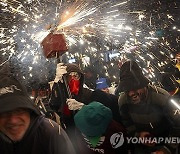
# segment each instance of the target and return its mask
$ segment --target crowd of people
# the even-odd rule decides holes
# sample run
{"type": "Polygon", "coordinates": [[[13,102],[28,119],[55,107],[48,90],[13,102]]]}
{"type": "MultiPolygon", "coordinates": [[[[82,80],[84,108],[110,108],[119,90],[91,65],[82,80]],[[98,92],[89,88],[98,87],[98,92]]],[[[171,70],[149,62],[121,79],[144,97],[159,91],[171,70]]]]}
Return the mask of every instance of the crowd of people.
{"type": "Polygon", "coordinates": [[[180,106],[179,97],[177,91],[179,87],[175,86],[176,90],[172,93],[154,85],[144,76],[140,67],[135,61],[129,60],[121,65],[120,72],[118,90],[115,95],[110,93],[106,78],[100,78],[96,80],[96,88],[93,90],[84,85],[84,74],[78,65],[74,64],[57,64],[55,79],[50,82],[51,91],[48,104],[51,111],[59,116],[59,121],[48,116],[48,114],[40,112],[39,109],[29,97],[25,88],[20,82],[9,74],[5,74],[1,73],[0,84],[0,153],[5,154],[66,154],[130,154],[178,154],[180,151],[179,140],[180,142],[180,106]],[[176,138],[178,141],[166,142],[164,138],[176,138]],[[141,143],[129,142],[134,139],[140,139],[141,143]]]}

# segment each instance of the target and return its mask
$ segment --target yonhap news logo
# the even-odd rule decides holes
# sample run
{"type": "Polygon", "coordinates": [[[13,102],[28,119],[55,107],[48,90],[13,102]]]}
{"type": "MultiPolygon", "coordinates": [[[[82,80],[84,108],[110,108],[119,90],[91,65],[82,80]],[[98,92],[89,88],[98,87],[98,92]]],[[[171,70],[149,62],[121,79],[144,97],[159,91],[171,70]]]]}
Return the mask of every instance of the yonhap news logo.
{"type": "Polygon", "coordinates": [[[163,142],[163,143],[168,144],[179,144],[180,142],[180,137],[141,137],[143,138],[137,137],[126,137],[127,141],[127,143],[138,144],[153,144],[151,143],[155,144],[159,144],[163,142]]]}
{"type": "Polygon", "coordinates": [[[111,136],[110,141],[110,142],[112,146],[113,149],[114,147],[114,149],[119,147],[123,145],[124,141],[123,133],[121,132],[117,133],[116,133],[111,136]]]}
{"type": "Polygon", "coordinates": [[[163,143],[166,144],[179,144],[180,142],[180,137],[141,137],[143,138],[137,137],[124,137],[122,132],[118,132],[120,133],[115,133],[111,136],[110,141],[111,144],[113,148],[117,148],[123,145],[126,139],[126,142],[129,144],[157,144],[163,143]]]}

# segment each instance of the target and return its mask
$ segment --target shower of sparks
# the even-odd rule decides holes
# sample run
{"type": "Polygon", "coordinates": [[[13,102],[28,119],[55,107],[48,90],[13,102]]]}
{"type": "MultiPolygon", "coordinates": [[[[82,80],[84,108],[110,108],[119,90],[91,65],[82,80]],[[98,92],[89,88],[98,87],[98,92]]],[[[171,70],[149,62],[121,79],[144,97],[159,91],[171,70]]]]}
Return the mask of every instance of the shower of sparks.
{"type": "Polygon", "coordinates": [[[99,9],[95,7],[91,8],[88,8],[88,3],[82,2],[81,3],[79,6],[78,4],[76,8],[72,8],[72,7],[67,11],[66,9],[66,13],[62,15],[62,21],[60,22],[63,22],[59,24],[57,28],[57,30],[62,29],[68,27],[77,23],[79,23],[86,19],[86,17],[87,17],[92,14],[96,12],[99,9]]]}
{"type": "MultiPolygon", "coordinates": [[[[178,45],[180,38],[176,33],[179,33],[179,28],[177,24],[179,20],[178,15],[174,14],[170,11],[166,12],[158,11],[164,6],[160,1],[150,0],[146,6],[151,5],[152,9],[146,8],[138,8],[138,5],[143,6],[141,2],[132,0],[122,1],[117,0],[113,1],[99,1],[87,0],[83,1],[79,0],[73,1],[51,0],[0,0],[1,13],[0,34],[1,45],[0,52],[0,56],[3,60],[0,64],[0,66],[4,65],[12,56],[14,59],[14,66],[21,70],[23,77],[26,82],[47,82],[49,79],[49,73],[57,60],[53,59],[47,59],[44,57],[40,43],[51,31],[55,31],[59,33],[64,33],[70,50],[65,55],[70,61],[79,60],[85,68],[92,63],[95,59],[101,63],[103,67],[105,75],[110,77],[110,78],[118,80],[118,73],[114,74],[108,71],[114,70],[114,72],[118,72],[116,66],[120,65],[118,63],[127,58],[134,59],[144,67],[143,71],[148,78],[155,81],[156,73],[162,71],[161,68],[168,63],[167,60],[175,59],[174,58],[173,54],[177,52],[178,47],[172,47],[172,43],[171,39],[174,34],[175,41],[178,45]],[[170,27],[173,34],[165,34],[166,29],[170,29],[170,27]],[[163,59],[164,63],[161,63],[163,59]],[[104,66],[106,62],[108,64],[104,66]]],[[[175,9],[179,7],[178,1],[173,3],[175,9]]],[[[168,3],[167,5],[173,5],[168,3]]]]}

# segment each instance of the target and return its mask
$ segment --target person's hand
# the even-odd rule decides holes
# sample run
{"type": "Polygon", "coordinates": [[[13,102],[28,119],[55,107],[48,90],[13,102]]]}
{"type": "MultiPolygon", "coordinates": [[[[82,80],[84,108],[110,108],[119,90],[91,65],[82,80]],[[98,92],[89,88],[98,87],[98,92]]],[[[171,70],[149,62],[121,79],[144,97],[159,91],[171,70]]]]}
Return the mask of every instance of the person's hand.
{"type": "Polygon", "coordinates": [[[144,142],[145,141],[147,142],[143,143],[144,145],[149,146],[155,146],[155,142],[151,141],[152,139],[153,141],[153,137],[152,134],[148,133],[150,132],[142,131],[144,132],[140,132],[139,135],[140,138],[145,138],[144,142]]]}
{"type": "Polygon", "coordinates": [[[67,69],[66,71],[67,66],[64,65],[64,63],[59,63],[57,64],[56,73],[56,78],[55,76],[54,82],[58,83],[56,82],[61,81],[63,84],[63,81],[62,76],[67,73],[67,69]]]}
{"type": "Polygon", "coordinates": [[[69,110],[80,110],[84,104],[75,100],[76,99],[67,99],[66,103],[68,106],[69,110]]]}

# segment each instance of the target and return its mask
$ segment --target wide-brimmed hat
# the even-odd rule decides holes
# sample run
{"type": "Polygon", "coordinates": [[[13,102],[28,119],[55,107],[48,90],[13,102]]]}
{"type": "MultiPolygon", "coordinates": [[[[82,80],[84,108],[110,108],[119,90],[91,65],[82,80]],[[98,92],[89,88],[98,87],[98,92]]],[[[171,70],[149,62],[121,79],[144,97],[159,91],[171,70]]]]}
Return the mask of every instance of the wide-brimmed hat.
{"type": "Polygon", "coordinates": [[[97,136],[101,136],[106,130],[108,126],[112,119],[112,113],[110,109],[106,107],[102,104],[94,101],[87,105],[84,105],[80,111],[75,115],[74,119],[76,127],[84,134],[87,136],[92,136],[90,137],[97,136]]]}
{"type": "Polygon", "coordinates": [[[38,110],[34,105],[27,93],[25,87],[22,86],[19,81],[12,77],[9,77],[7,76],[0,79],[0,113],[6,112],[14,110],[18,108],[24,108],[29,109],[33,111],[37,114],[41,114],[40,113],[38,110]]]}
{"type": "Polygon", "coordinates": [[[96,89],[104,89],[109,87],[106,81],[106,78],[98,78],[100,79],[96,80],[96,89]]]}
{"type": "Polygon", "coordinates": [[[127,61],[121,66],[120,71],[120,79],[119,88],[120,92],[123,92],[133,90],[139,89],[144,87],[148,85],[149,81],[143,74],[141,69],[135,61],[127,61]]]}

